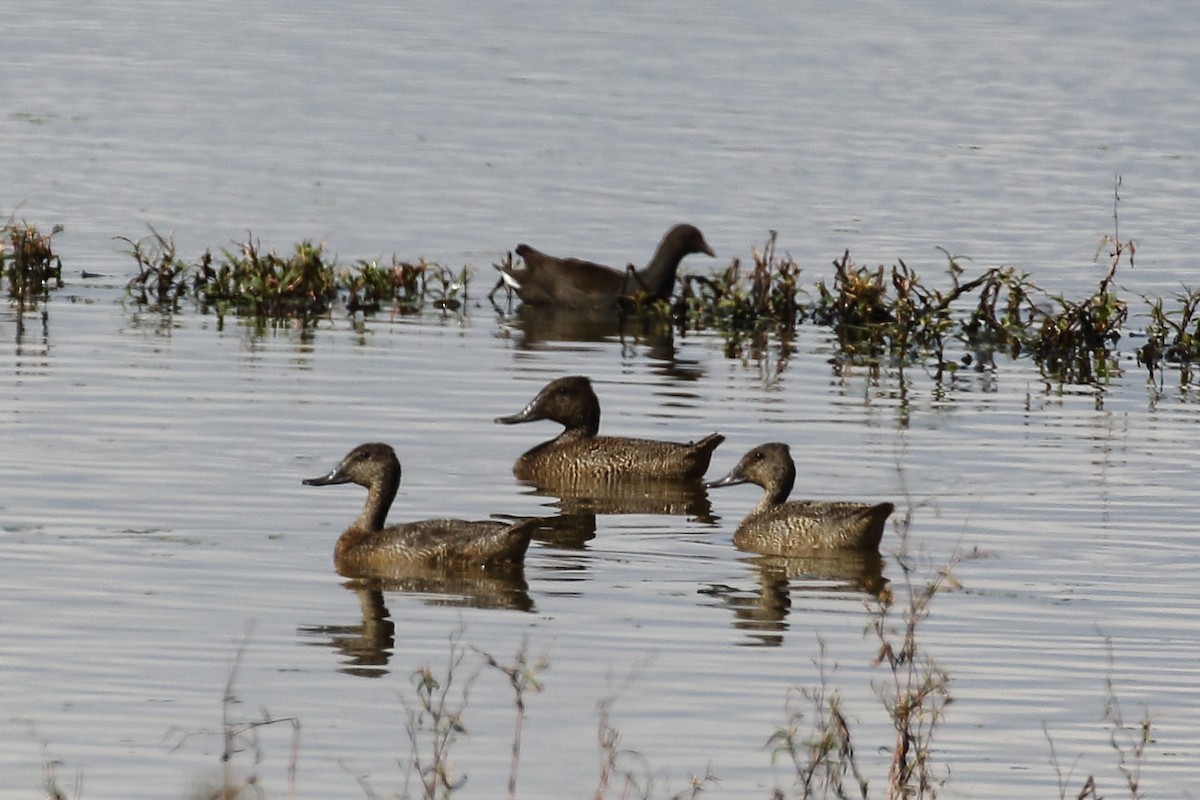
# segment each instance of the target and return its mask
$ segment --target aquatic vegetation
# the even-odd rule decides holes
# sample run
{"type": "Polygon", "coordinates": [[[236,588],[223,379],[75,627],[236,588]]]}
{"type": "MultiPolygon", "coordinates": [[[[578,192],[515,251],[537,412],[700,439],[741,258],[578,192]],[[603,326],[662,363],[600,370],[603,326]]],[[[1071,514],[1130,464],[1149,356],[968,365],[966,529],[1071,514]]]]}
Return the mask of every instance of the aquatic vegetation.
{"type": "Polygon", "coordinates": [[[776,252],[777,231],[771,230],[762,251],[752,247],[751,256],[753,266],[744,279],[739,260],[735,258],[725,270],[711,272],[710,276],[688,275],[681,279],[684,287],[679,299],[671,310],[678,317],[682,317],[695,326],[747,330],[766,320],[775,326],[791,328],[798,322],[801,308],[797,300],[801,268],[790,255],[779,257],[776,252]]]}
{"type": "MultiPolygon", "coordinates": [[[[1002,264],[970,273],[970,258],[941,248],[946,266],[932,277],[901,259],[891,266],[857,264],[847,250],[831,262],[832,274],[803,285],[805,270],[794,256],[777,251],[778,233],[772,229],[761,247],[752,247],[748,263],[735,257],[726,267],[679,277],[673,300],[629,296],[618,312],[623,321],[679,332],[714,331],[724,339],[726,356],[764,363],[773,357],[772,376],[785,370],[800,328],[807,323],[830,331],[835,369],[848,366],[895,371],[904,383],[909,369],[922,368],[940,385],[967,365],[982,371],[993,367],[996,354],[1032,360],[1048,381],[1102,386],[1119,372],[1119,346],[1132,312],[1113,286],[1120,265],[1133,266],[1136,243],[1119,235],[1119,176],[1114,186],[1113,233],[1101,238],[1096,258],[1107,248],[1108,268],[1093,293],[1082,298],[1046,293],[1026,273],[1002,264]]],[[[186,298],[202,312],[248,319],[260,331],[288,322],[309,330],[339,309],[349,316],[414,314],[429,309],[458,314],[467,312],[471,267],[451,268],[423,259],[360,260],[344,267],[319,244],[305,239],[283,256],[252,239],[190,262],[178,257],[173,238],[152,230],[148,241],[123,238],[139,270],[126,287],[127,296],[140,307],[174,314],[186,298]]],[[[1190,363],[1200,358],[1200,289],[1184,289],[1173,308],[1161,298],[1144,297],[1150,321],[1135,358],[1161,383],[1164,364],[1178,364],[1182,385],[1191,381],[1190,363]]],[[[25,298],[61,280],[61,267],[49,249],[49,239],[10,223],[6,230],[17,253],[17,239],[49,267],[31,278],[12,278],[16,256],[3,251],[10,296],[25,298]]],[[[502,286],[512,304],[512,290],[501,280],[488,295],[494,304],[502,286]]],[[[514,255],[507,252],[496,269],[512,271],[514,255]]]]}
{"type": "Polygon", "coordinates": [[[188,264],[177,257],[173,234],[165,237],[151,227],[151,240],[145,243],[125,237],[116,237],[130,246],[129,254],[138,264],[138,274],[127,283],[126,292],[139,306],[146,306],[159,311],[177,311],[180,298],[189,295],[186,279],[190,268],[188,264]]]}
{"type": "Polygon", "coordinates": [[[456,272],[439,264],[421,259],[415,262],[401,262],[394,255],[388,265],[381,265],[377,262],[361,260],[352,268],[339,271],[337,278],[339,292],[344,293],[347,313],[375,313],[389,304],[400,313],[418,313],[428,304],[435,308],[447,311],[458,311],[467,299],[468,271],[466,267],[456,272]]]}
{"type": "Polygon", "coordinates": [[[960,362],[948,359],[945,352],[951,343],[962,344],[980,353],[1003,348],[1016,358],[1027,346],[1031,320],[1037,311],[1031,299],[1037,290],[1027,276],[1009,267],[993,267],[964,282],[965,269],[960,262],[968,259],[942,250],[947,260],[946,272],[951,285],[941,289],[926,285],[917,271],[901,260],[889,269],[881,265],[873,270],[852,263],[848,252],[834,262],[835,274],[831,285],[822,280],[817,285],[817,299],[808,314],[814,322],[831,328],[838,345],[838,358],[853,363],[888,363],[903,369],[909,364],[929,363],[937,380],[958,368],[960,362]]]}
{"type": "MultiPolygon", "coordinates": [[[[877,697],[895,732],[894,743],[878,747],[891,755],[885,778],[887,798],[934,798],[945,779],[935,760],[934,736],[951,700],[949,675],[917,640],[921,624],[929,617],[935,597],[959,587],[952,571],[961,558],[956,551],[945,564],[920,581],[916,576],[918,567],[908,548],[912,508],[896,526],[900,545],[894,557],[903,574],[903,604],[898,605],[897,594],[889,590],[874,597],[868,605],[870,616],[867,629],[880,643],[873,666],[884,668],[884,678],[875,685],[877,697]]],[[[814,717],[804,730],[805,712],[795,704],[793,691],[787,704],[788,720],[769,738],[773,760],[785,755],[795,768],[795,797],[871,797],[869,780],[857,760],[853,731],[839,692],[829,687],[826,644],[818,639],[819,655],[814,661],[818,674],[818,686],[799,688],[799,694],[814,717]],[[848,789],[847,782],[853,780],[853,792],[848,789]]],[[[786,795],[777,787],[772,800],[782,800],[786,795]]]]}
{"type": "Polygon", "coordinates": [[[149,241],[117,237],[129,244],[129,252],[139,271],[126,285],[126,294],[135,304],[165,313],[178,312],[182,299],[190,299],[202,313],[251,319],[259,329],[293,321],[306,329],[330,314],[340,303],[348,315],[373,314],[389,307],[393,313],[416,313],[428,305],[446,311],[458,311],[467,300],[468,269],[456,271],[425,260],[404,263],[393,256],[390,264],[361,260],[347,268],[328,256],[323,244],[305,240],[295,245],[290,254],[280,255],[251,238],[215,256],[210,248],[195,263],[178,258],[173,235],[165,236],[152,229],[149,241]]]}
{"type": "Polygon", "coordinates": [[[1114,351],[1128,315],[1128,306],[1110,288],[1117,268],[1126,254],[1131,268],[1136,245],[1133,241],[1123,242],[1115,235],[1103,237],[1096,257],[1104,246],[1111,245],[1108,269],[1094,294],[1076,303],[1058,295],[1053,298],[1060,310],[1056,313],[1047,313],[1041,317],[1041,325],[1033,344],[1035,357],[1046,374],[1069,383],[1088,383],[1107,380],[1117,369],[1114,351]]]}
{"type": "MultiPolygon", "coordinates": [[[[990,363],[996,351],[1012,357],[1031,356],[1046,377],[1063,383],[1102,384],[1117,373],[1116,347],[1128,318],[1128,305],[1112,288],[1117,268],[1126,260],[1132,268],[1136,243],[1120,238],[1118,221],[1119,177],[1114,188],[1114,234],[1102,237],[1096,256],[1108,247],[1108,269],[1094,293],[1080,300],[1045,293],[1026,275],[1009,266],[990,267],[970,278],[962,262],[971,260],[942,249],[947,261],[948,285],[935,286],[902,260],[891,266],[870,267],[853,262],[848,251],[832,262],[833,276],[816,280],[812,302],[801,304],[800,268],[791,257],[776,256],[774,230],[762,252],[753,250],[755,269],[745,277],[736,258],[725,270],[685,278],[680,301],[672,310],[680,330],[709,328],[721,331],[728,341],[727,355],[740,354],[746,345],[762,349],[756,333],[770,329],[781,342],[805,320],[829,329],[837,346],[833,362],[895,368],[902,374],[909,365],[924,365],[938,382],[976,359],[990,363]],[[969,351],[955,359],[946,355],[953,345],[969,351]]],[[[1186,293],[1176,323],[1159,301],[1151,301],[1152,322],[1147,343],[1137,355],[1153,374],[1164,355],[1184,362],[1200,354],[1194,323],[1200,295],[1186,293]]]]}
{"type": "Polygon", "coordinates": [[[235,315],[276,322],[295,319],[303,322],[325,314],[336,294],[333,270],[326,264],[323,245],[306,240],[295,245],[290,255],[280,256],[273,250],[264,252],[257,241],[247,239],[235,252],[224,248],[217,263],[207,250],[194,271],[193,292],[203,311],[210,308],[222,314],[232,311],[235,315]]]}
{"type": "Polygon", "coordinates": [[[1177,364],[1181,374],[1181,384],[1189,384],[1191,375],[1190,363],[1200,359],[1200,289],[1185,287],[1175,298],[1179,305],[1176,310],[1165,309],[1163,299],[1143,297],[1149,307],[1150,322],[1146,331],[1146,342],[1136,352],[1138,362],[1147,368],[1150,380],[1162,384],[1163,363],[1177,364]]]}
{"type": "Polygon", "coordinates": [[[63,286],[61,260],[51,247],[51,239],[63,230],[62,225],[55,225],[49,234],[42,234],[35,226],[9,218],[0,233],[0,273],[3,277],[7,295],[20,311],[35,309],[39,302],[48,300],[50,291],[63,286]]]}

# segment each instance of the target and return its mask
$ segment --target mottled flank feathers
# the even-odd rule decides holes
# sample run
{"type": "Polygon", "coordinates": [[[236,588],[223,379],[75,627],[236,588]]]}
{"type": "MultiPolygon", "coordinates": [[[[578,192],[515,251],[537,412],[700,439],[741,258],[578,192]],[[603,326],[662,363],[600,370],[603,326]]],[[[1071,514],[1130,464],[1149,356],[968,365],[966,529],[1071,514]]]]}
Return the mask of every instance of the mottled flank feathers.
{"type": "Polygon", "coordinates": [[[866,504],[853,502],[787,501],[795,480],[795,467],[788,446],[782,443],[767,443],[750,450],[726,476],[707,485],[712,488],[751,482],[765,489],[763,500],[739,525],[734,534],[734,544],[743,549],[770,555],[789,555],[822,550],[876,551],[883,535],[885,522],[894,509],[893,503],[866,504]]]}
{"type": "Polygon", "coordinates": [[[385,526],[386,517],[400,482],[401,468],[392,447],[381,443],[368,443],[356,447],[327,475],[302,481],[307,485],[330,485],[353,482],[368,489],[368,496],[361,514],[338,539],[334,553],[335,566],[342,575],[358,577],[387,574],[398,564],[467,564],[516,563],[523,559],[532,535],[540,520],[533,519],[513,524],[496,521],[470,521],[458,519],[431,519],[385,526]]]}
{"type": "Polygon", "coordinates": [[[547,419],[558,422],[566,428],[560,435],[531,449],[517,459],[512,472],[521,480],[554,482],[573,477],[617,481],[640,480],[699,480],[707,470],[714,450],[725,438],[716,432],[695,442],[683,443],[623,437],[599,436],[600,406],[589,379],[583,376],[567,376],[548,383],[523,410],[514,415],[496,418],[497,423],[512,424],[547,419]]]}

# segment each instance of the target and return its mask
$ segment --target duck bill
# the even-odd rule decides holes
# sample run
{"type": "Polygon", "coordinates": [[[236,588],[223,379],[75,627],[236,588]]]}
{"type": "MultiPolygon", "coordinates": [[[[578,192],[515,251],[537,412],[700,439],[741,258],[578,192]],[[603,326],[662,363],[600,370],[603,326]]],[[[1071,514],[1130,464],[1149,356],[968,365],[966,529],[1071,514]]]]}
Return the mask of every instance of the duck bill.
{"type": "Polygon", "coordinates": [[[716,255],[712,248],[705,242],[702,249],[702,252],[707,255],[714,258],[716,257],[716,255]]]}
{"type": "Polygon", "coordinates": [[[704,483],[704,487],[709,489],[742,484],[749,482],[749,478],[744,474],[740,468],[735,466],[728,474],[718,480],[704,483]]]}
{"type": "Polygon", "coordinates": [[[303,485],[317,486],[336,485],[351,482],[352,479],[342,470],[342,466],[340,464],[326,475],[302,480],[303,485]]]}
{"type": "Polygon", "coordinates": [[[495,423],[508,425],[544,419],[544,414],[540,412],[536,399],[519,412],[513,415],[498,417],[494,418],[495,423]]]}

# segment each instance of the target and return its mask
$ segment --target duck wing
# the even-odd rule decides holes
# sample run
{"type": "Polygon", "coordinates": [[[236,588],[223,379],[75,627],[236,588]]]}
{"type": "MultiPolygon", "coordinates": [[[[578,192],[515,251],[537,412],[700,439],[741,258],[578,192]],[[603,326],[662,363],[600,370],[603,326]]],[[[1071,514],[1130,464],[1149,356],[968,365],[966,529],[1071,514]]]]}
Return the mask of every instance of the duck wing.
{"type": "Polygon", "coordinates": [[[536,526],[536,520],[512,524],[496,521],[469,521],[457,519],[430,519],[391,526],[381,531],[367,532],[352,529],[343,534],[335,549],[335,566],[341,574],[354,577],[386,574],[401,564],[483,564],[521,562],[536,526]]]}
{"type": "Polygon", "coordinates": [[[884,529],[885,522],[894,509],[892,503],[868,504],[849,502],[792,501],[762,512],[752,513],[739,525],[734,537],[735,546],[769,555],[792,555],[811,551],[832,550],[877,551],[884,529]]]}

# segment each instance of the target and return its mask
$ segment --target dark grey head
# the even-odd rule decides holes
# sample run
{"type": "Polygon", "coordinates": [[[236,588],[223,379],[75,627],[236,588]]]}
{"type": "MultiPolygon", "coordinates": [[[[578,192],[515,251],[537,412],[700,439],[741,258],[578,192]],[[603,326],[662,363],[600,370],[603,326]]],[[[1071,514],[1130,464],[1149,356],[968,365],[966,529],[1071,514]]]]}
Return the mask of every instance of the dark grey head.
{"type": "Polygon", "coordinates": [[[718,480],[705,484],[708,489],[747,483],[753,483],[765,489],[774,502],[780,503],[786,500],[794,484],[795,476],[795,468],[789,446],[784,443],[775,442],[759,445],[746,453],[726,476],[718,480]]]}
{"type": "Polygon", "coordinates": [[[382,443],[367,443],[358,446],[345,456],[338,465],[326,475],[302,480],[304,485],[319,486],[352,483],[367,487],[393,476],[398,480],[400,473],[400,465],[392,447],[382,443]]]}
{"type": "Polygon", "coordinates": [[[551,381],[519,413],[494,419],[497,424],[515,424],[546,419],[558,422],[568,429],[583,429],[590,435],[595,435],[598,430],[600,417],[600,407],[590,381],[586,376],[568,376],[551,381]]]}

